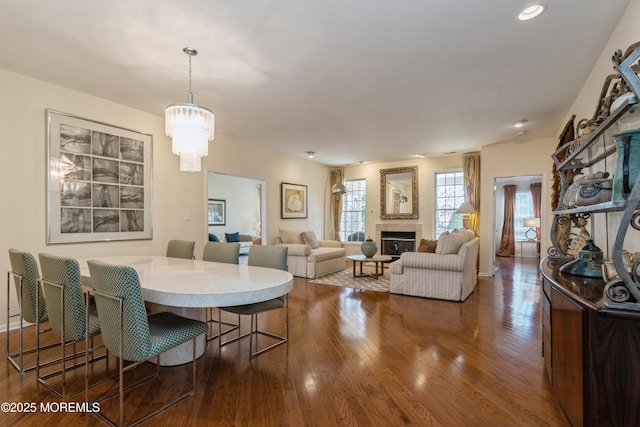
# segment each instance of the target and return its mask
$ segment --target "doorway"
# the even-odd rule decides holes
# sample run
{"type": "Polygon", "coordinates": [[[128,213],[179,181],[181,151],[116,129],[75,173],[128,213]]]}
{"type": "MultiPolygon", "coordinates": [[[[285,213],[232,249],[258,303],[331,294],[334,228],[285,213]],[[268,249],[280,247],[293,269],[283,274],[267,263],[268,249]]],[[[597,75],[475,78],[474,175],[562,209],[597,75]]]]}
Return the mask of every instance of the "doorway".
{"type": "Polygon", "coordinates": [[[538,214],[534,215],[532,195],[530,188],[531,184],[544,183],[544,175],[529,175],[498,177],[494,177],[493,193],[494,207],[493,211],[492,244],[492,257],[493,275],[499,270],[500,263],[496,263],[497,253],[500,248],[503,235],[503,228],[505,213],[505,203],[504,190],[505,186],[515,186],[514,214],[513,223],[513,256],[499,257],[504,262],[503,258],[511,258],[514,262],[535,260],[539,259],[543,243],[544,228],[546,213],[546,189],[541,184],[540,209],[538,214]],[[539,223],[539,227],[532,227],[534,217],[539,223]]]}
{"type": "Polygon", "coordinates": [[[205,204],[207,211],[207,218],[209,217],[208,212],[209,201],[213,200],[218,205],[223,207],[224,211],[223,219],[216,221],[207,221],[207,232],[222,236],[226,233],[236,233],[251,236],[253,240],[263,239],[259,242],[266,241],[264,226],[266,222],[266,182],[260,178],[232,175],[207,169],[206,192],[207,197],[205,204]]]}

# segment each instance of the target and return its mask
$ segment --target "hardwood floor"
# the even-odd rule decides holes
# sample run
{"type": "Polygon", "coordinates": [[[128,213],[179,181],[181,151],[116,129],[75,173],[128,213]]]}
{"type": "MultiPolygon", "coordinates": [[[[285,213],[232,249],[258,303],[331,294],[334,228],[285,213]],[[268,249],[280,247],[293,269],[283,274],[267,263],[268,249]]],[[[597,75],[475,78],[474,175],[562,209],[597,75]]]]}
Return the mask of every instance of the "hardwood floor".
{"type": "MultiPolygon", "coordinates": [[[[311,284],[297,277],[289,298],[290,342],[252,360],[248,359],[248,339],[225,346],[219,355],[216,341],[211,341],[205,355],[197,361],[197,393],[143,424],[151,426],[402,426],[568,426],[544,373],[541,353],[540,286],[536,259],[502,260],[496,278],[480,278],[475,292],[463,303],[450,302],[311,284]]],[[[52,393],[37,383],[33,372],[20,375],[5,360],[0,363],[0,402],[61,402],[52,393]]],[[[189,386],[189,366],[161,368],[161,384],[151,381],[128,396],[128,408],[134,412],[145,411],[150,403],[160,401],[177,386],[189,386]]],[[[95,415],[64,412],[40,412],[36,414],[0,414],[0,425],[94,426],[103,424],[95,415]]],[[[281,317],[275,315],[265,318],[272,328],[281,324],[281,317]]],[[[66,400],[70,402],[82,402],[80,394],[66,400]]]]}

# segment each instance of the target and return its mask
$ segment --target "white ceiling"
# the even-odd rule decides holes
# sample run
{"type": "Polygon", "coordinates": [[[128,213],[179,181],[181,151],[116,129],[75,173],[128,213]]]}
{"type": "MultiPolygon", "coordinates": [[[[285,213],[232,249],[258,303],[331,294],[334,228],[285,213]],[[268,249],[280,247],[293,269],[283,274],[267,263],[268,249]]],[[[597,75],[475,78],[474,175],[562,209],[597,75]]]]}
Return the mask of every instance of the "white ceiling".
{"type": "Polygon", "coordinates": [[[406,159],[416,154],[432,155],[473,150],[483,145],[505,141],[556,137],[572,103],[628,4],[628,0],[545,0],[548,9],[539,19],[518,23],[514,16],[532,1],[512,0],[180,0],[55,0],[2,0],[0,7],[0,67],[163,116],[165,105],[187,101],[188,59],[181,49],[187,45],[200,51],[193,61],[193,100],[215,111],[217,133],[302,157],[310,150],[316,152],[315,162],[334,165],[406,159]],[[526,135],[517,137],[511,122],[526,118],[526,135]]]}

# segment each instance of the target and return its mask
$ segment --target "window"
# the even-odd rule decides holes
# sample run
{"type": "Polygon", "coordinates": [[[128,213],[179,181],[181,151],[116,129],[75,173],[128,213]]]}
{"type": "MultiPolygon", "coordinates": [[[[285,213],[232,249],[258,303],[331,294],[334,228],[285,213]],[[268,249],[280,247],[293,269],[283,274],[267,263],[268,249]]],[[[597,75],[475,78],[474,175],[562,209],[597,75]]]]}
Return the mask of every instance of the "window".
{"type": "Polygon", "coordinates": [[[348,191],[342,197],[342,213],[340,225],[340,237],[342,241],[353,241],[362,242],[365,240],[366,214],[366,179],[356,179],[352,180],[345,180],[344,184],[348,191]]]}
{"type": "Polygon", "coordinates": [[[529,228],[523,226],[523,220],[527,218],[534,218],[532,196],[530,191],[517,191],[516,195],[514,211],[514,237],[516,241],[523,240],[528,240],[525,234],[529,228]]]}
{"type": "Polygon", "coordinates": [[[464,202],[464,192],[463,171],[450,172],[436,173],[435,188],[436,199],[435,204],[436,238],[443,232],[462,227],[462,215],[455,214],[456,209],[464,202]]]}

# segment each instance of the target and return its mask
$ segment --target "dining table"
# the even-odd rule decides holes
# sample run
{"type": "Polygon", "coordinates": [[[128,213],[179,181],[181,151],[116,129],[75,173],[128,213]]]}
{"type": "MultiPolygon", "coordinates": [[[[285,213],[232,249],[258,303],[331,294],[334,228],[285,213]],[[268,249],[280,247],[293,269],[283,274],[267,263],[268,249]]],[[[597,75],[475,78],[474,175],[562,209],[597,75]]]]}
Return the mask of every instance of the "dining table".
{"type": "MultiPolygon", "coordinates": [[[[277,269],[237,264],[232,264],[148,255],[119,255],[117,256],[98,256],[78,259],[83,284],[90,288],[91,282],[87,260],[94,259],[113,264],[130,266],[137,272],[144,300],[152,310],[163,310],[199,320],[204,320],[204,308],[242,305],[261,302],[285,295],[293,289],[293,276],[289,272],[277,269]]],[[[190,362],[192,355],[191,343],[186,343],[160,355],[160,365],[170,366],[190,362]]],[[[197,358],[204,353],[206,346],[206,338],[203,334],[197,341],[197,358]]]]}

